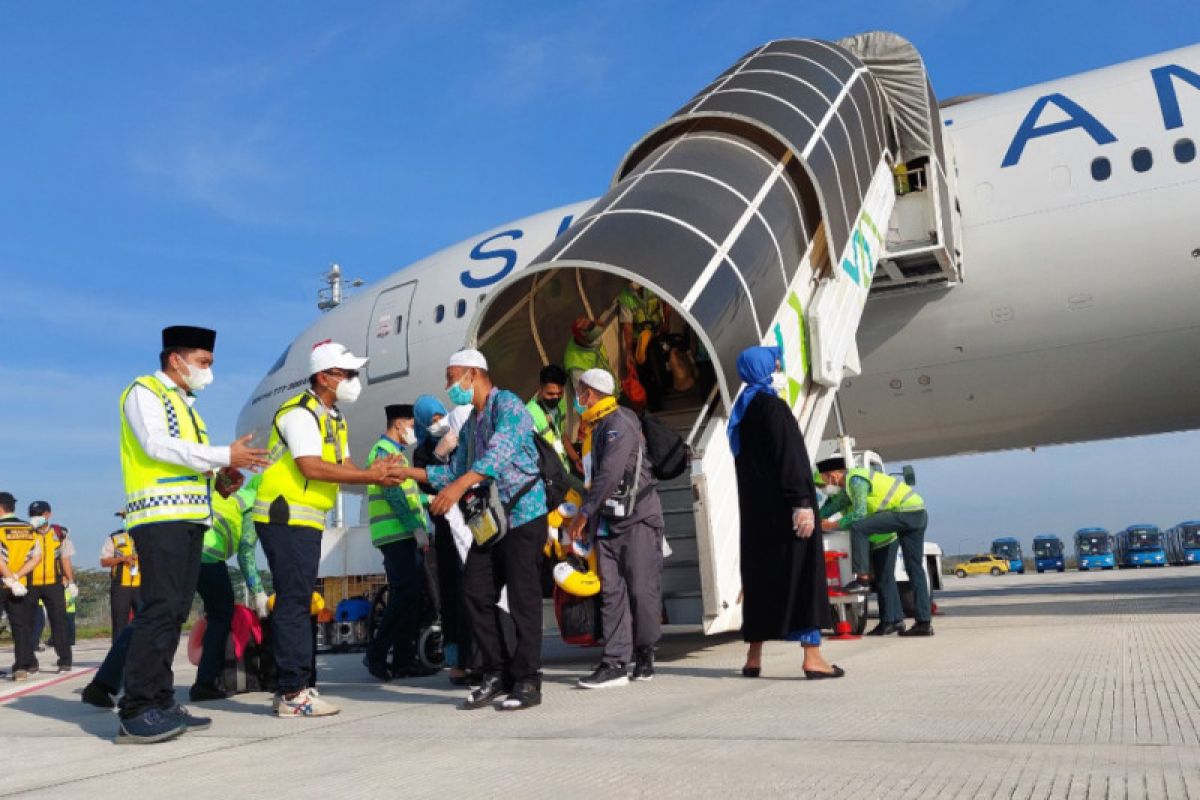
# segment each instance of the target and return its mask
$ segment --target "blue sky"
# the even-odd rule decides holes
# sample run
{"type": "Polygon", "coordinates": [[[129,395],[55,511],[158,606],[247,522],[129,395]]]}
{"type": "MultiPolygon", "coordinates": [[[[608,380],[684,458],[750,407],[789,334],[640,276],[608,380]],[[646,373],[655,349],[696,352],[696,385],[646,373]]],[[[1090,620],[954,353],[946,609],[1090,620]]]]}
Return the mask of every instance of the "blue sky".
{"type": "MultiPolygon", "coordinates": [[[[6,334],[0,355],[1,485],[22,501],[46,498],[76,534],[83,564],[93,565],[122,498],[117,453],[117,397],[131,377],[153,368],[159,328],[180,321],[219,329],[215,384],[203,395],[202,408],[217,439],[230,439],[238,407],[283,346],[313,317],[317,275],[334,260],[370,282],[415,259],[505,221],[601,193],[618,159],[632,142],[748,49],[774,37],[836,37],[883,27],[907,35],[924,54],[938,95],[1000,91],[1192,43],[1200,26],[1200,5],[1193,3],[1116,4],[923,0],[908,3],[624,2],[494,4],[421,0],[408,3],[234,3],[9,4],[0,11],[0,271],[6,334]]],[[[931,533],[948,550],[981,548],[992,533],[1067,532],[1084,523],[1116,526],[1143,519],[1169,524],[1200,512],[1161,476],[1191,473],[1200,435],[1189,434],[919,463],[921,485],[935,513],[931,533]]]]}

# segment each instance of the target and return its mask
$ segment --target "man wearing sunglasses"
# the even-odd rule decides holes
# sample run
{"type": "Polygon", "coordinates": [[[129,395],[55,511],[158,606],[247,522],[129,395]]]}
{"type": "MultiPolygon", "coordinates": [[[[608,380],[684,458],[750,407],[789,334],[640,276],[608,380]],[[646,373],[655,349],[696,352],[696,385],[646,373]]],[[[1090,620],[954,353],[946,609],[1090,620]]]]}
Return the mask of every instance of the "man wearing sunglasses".
{"type": "Polygon", "coordinates": [[[309,609],[318,574],[322,537],[326,516],[335,504],[340,484],[395,486],[401,484],[399,459],[382,457],[363,470],[350,461],[347,423],[337,404],[355,403],[362,389],[358,373],[368,359],[357,357],[341,344],[328,340],[316,343],[310,356],[309,389],[283,403],[276,413],[268,447],[272,463],[263,474],[252,516],[270,567],[276,598],[272,621],[272,642],[279,679],[275,715],[286,718],[335,715],[340,709],[319,696],[312,673],[313,647],[309,609]]]}

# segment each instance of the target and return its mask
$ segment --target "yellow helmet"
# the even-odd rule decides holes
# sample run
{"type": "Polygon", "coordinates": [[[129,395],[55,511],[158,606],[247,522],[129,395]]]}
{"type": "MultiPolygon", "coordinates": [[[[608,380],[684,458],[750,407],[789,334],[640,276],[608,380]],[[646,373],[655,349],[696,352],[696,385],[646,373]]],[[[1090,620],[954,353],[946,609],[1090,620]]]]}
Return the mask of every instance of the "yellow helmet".
{"type": "MultiPolygon", "coordinates": [[[[317,592],[313,592],[310,604],[310,616],[317,616],[325,607],[325,603],[322,595],[317,592]]],[[[273,612],[275,606],[276,596],[273,592],[268,599],[268,612],[273,612]]]]}
{"type": "Polygon", "coordinates": [[[600,580],[596,568],[596,558],[593,550],[588,556],[586,560],[573,556],[556,565],[553,570],[553,575],[556,585],[569,594],[580,597],[589,597],[598,594],[600,590],[600,580]]]}

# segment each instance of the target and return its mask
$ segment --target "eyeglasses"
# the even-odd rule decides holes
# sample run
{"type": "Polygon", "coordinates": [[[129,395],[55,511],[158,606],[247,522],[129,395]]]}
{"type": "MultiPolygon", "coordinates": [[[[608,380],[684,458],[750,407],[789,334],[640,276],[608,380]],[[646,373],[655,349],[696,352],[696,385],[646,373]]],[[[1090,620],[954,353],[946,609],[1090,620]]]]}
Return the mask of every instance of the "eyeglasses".
{"type": "Polygon", "coordinates": [[[337,368],[326,370],[326,374],[332,375],[336,377],[340,376],[348,380],[353,380],[359,376],[359,370],[352,370],[337,368]]]}

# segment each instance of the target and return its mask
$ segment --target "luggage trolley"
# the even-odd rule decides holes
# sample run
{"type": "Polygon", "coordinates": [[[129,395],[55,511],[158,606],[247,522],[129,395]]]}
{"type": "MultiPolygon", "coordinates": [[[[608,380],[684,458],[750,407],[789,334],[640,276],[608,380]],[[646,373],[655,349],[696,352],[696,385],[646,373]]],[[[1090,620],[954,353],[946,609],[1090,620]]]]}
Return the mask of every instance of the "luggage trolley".
{"type": "Polygon", "coordinates": [[[851,640],[860,638],[865,632],[867,624],[868,596],[849,594],[842,589],[842,560],[849,558],[848,553],[840,551],[825,551],[825,563],[829,600],[835,614],[834,635],[827,637],[832,640],[851,640]]]}

